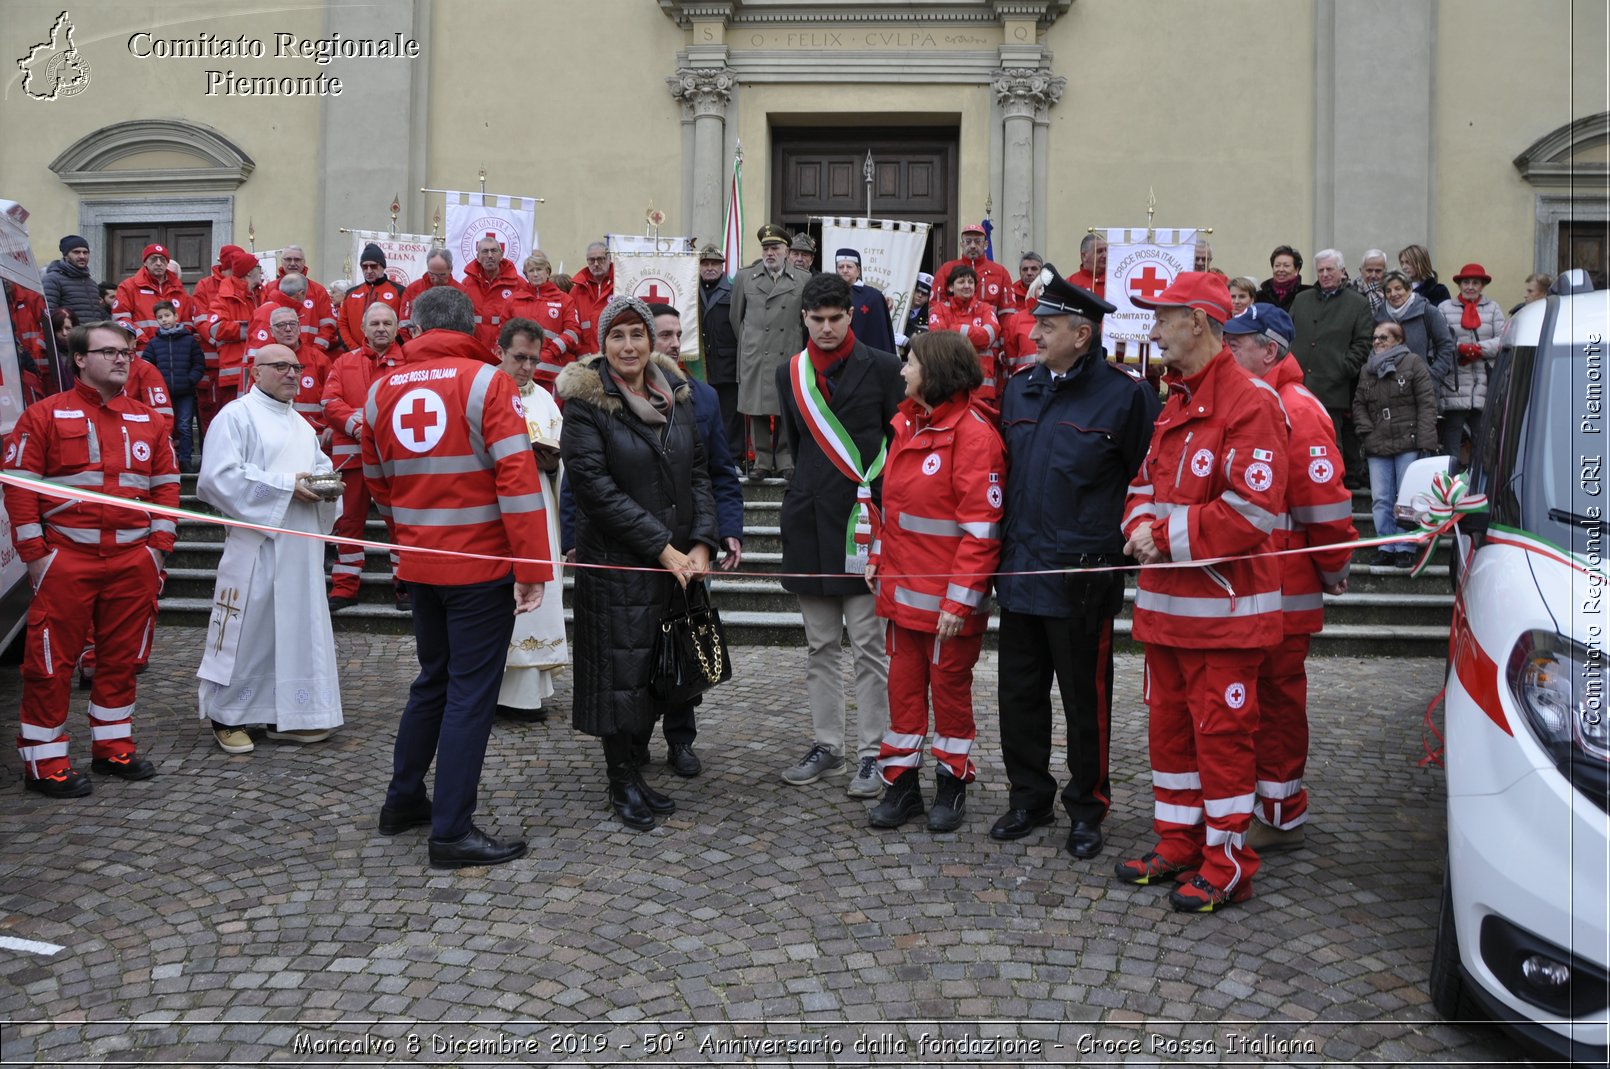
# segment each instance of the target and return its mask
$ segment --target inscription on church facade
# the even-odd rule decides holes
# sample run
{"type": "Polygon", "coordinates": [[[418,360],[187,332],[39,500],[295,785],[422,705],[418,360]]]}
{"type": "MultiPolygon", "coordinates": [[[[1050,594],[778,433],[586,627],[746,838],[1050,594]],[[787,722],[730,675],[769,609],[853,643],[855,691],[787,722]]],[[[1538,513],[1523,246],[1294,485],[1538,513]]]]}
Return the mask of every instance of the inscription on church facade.
{"type": "Polygon", "coordinates": [[[951,49],[991,48],[1000,44],[999,39],[976,31],[958,28],[911,29],[899,28],[867,28],[802,28],[741,30],[728,34],[729,45],[760,49],[801,50],[888,50],[941,51],[951,49]]]}

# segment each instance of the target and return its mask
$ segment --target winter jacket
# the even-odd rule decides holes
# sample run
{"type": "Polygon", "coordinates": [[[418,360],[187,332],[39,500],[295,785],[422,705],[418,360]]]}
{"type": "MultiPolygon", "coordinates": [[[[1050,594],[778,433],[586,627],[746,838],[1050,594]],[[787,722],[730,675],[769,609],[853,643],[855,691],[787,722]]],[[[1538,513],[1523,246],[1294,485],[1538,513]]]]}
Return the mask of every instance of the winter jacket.
{"type": "MultiPolygon", "coordinates": [[[[1333,423],[1321,402],[1302,385],[1303,373],[1296,360],[1288,354],[1264,379],[1278,392],[1286,414],[1288,467],[1284,509],[1277,519],[1270,548],[1280,550],[1314,546],[1345,545],[1358,537],[1351,518],[1352,495],[1342,481],[1333,423]]],[[[1283,634],[1314,634],[1323,628],[1323,588],[1348,578],[1351,549],[1340,548],[1318,552],[1280,557],[1283,634]]]]}
{"type": "Polygon", "coordinates": [[[871,348],[894,353],[896,348],[887,302],[882,291],[872,286],[858,282],[851,286],[852,314],[852,329],[857,337],[871,348]]]}
{"type": "Polygon", "coordinates": [[[1424,359],[1401,344],[1384,353],[1372,355],[1372,361],[1387,359],[1383,366],[1392,369],[1383,377],[1368,368],[1361,374],[1352,409],[1361,448],[1367,456],[1390,457],[1411,451],[1430,452],[1439,446],[1436,432],[1437,400],[1424,359]]]}
{"type": "Polygon", "coordinates": [[[142,351],[157,331],[154,307],[158,301],[172,301],[182,322],[193,319],[191,300],[172,272],[166,273],[160,286],[143,266],[136,273],[118,286],[113,309],[113,319],[139,334],[134,348],[142,351]]]}
{"type": "Polygon", "coordinates": [[[1015,314],[1017,305],[1013,287],[1014,281],[1009,271],[1002,265],[988,259],[969,260],[965,258],[959,258],[943,264],[935,274],[931,303],[941,303],[949,293],[949,275],[954,268],[965,263],[973,267],[977,275],[975,298],[994,307],[998,320],[1004,323],[1010,315],[1015,314]]]}
{"type": "Polygon", "coordinates": [[[245,280],[230,277],[222,280],[207,320],[207,338],[218,355],[218,370],[215,385],[226,388],[240,389],[245,381],[243,370],[250,345],[249,330],[257,309],[245,280]]]}
{"type": "Polygon", "coordinates": [[[989,614],[988,595],[991,579],[1000,561],[1005,452],[992,420],[970,405],[966,395],[958,395],[927,413],[912,399],[902,402],[884,472],[882,521],[868,560],[878,568],[876,613],[906,629],[935,635],[941,611],[962,617],[961,635],[979,635],[985,631],[989,614]]]}
{"type": "Polygon", "coordinates": [[[1430,305],[1418,294],[1411,294],[1400,314],[1395,318],[1384,302],[1374,315],[1376,323],[1394,321],[1400,325],[1405,335],[1404,345],[1412,352],[1422,356],[1430,371],[1433,387],[1440,391],[1441,382],[1455,364],[1455,346],[1445,318],[1436,307],[1430,305]]]}
{"type": "MultiPolygon", "coordinates": [[[[338,330],[334,311],[327,288],[307,275],[307,290],[302,300],[302,333],[304,344],[312,343],[322,350],[329,352],[338,348],[338,330]]],[[[263,287],[261,292],[253,295],[257,305],[268,303],[279,291],[279,281],[287,272],[282,269],[279,278],[263,287]]]]}
{"type": "Polygon", "coordinates": [[[292,400],[293,409],[308,422],[316,434],[322,434],[327,425],[323,405],[323,393],[332,363],[330,357],[315,347],[303,346],[298,352],[298,359],[304,365],[299,377],[298,390],[292,400]]]}
{"type": "Polygon", "coordinates": [[[610,264],[603,280],[595,280],[589,268],[584,267],[574,275],[569,293],[577,312],[581,338],[579,354],[601,353],[601,346],[597,331],[598,316],[614,294],[614,265],[610,264]]]}
{"type": "Polygon", "coordinates": [[[187,327],[178,327],[171,331],[159,331],[145,349],[144,358],[153,364],[161,374],[172,397],[180,398],[194,395],[196,384],[205,373],[203,352],[194,334],[187,327]]]}
{"type": "Polygon", "coordinates": [[[1258,287],[1255,297],[1255,302],[1274,304],[1289,312],[1296,298],[1300,293],[1313,289],[1312,285],[1300,283],[1288,296],[1285,300],[1279,299],[1273,287],[1273,281],[1272,277],[1263,281],[1258,287]]]}
{"type": "Polygon", "coordinates": [[[1424,298],[1432,308],[1439,308],[1441,304],[1453,298],[1446,285],[1434,278],[1414,283],[1413,288],[1414,293],[1424,298]]]}
{"type": "MultiPolygon", "coordinates": [[[[1148,454],[1130,487],[1122,530],[1129,539],[1145,524],[1165,561],[1184,562],[1220,557],[1241,558],[1193,568],[1142,568],[1134,606],[1133,636],[1140,642],[1195,649],[1263,649],[1279,641],[1283,632],[1281,570],[1278,559],[1265,555],[1285,500],[1288,462],[1285,418],[1275,388],[1243,371],[1226,346],[1192,379],[1166,376],[1169,398],[1158,418],[1148,454]]],[[[1348,291],[1367,310],[1368,301],[1348,291]]]]}
{"type": "MultiPolygon", "coordinates": [[[[717,549],[716,509],[689,388],[672,359],[655,354],[652,361],[672,386],[675,400],[662,427],[643,423],[628,406],[601,355],[567,366],[557,380],[558,393],[566,402],[560,450],[577,506],[576,562],[659,570],[658,556],[668,544],[686,553],[698,542],[717,549]]],[[[573,598],[574,686],[571,721],[576,730],[595,736],[648,732],[664,707],[649,694],[654,641],[666,612],[683,599],[676,581],[668,571],[618,571],[607,568],[577,568],[573,598]]]]}
{"type": "Polygon", "coordinates": [[[15,285],[8,280],[0,280],[0,292],[3,292],[11,329],[21,354],[36,363],[43,363],[47,354],[45,336],[50,329],[47,303],[34,291],[15,285]]]}
{"type": "Polygon", "coordinates": [[[537,324],[544,332],[539,363],[532,376],[540,384],[549,389],[565,366],[575,361],[580,353],[580,320],[571,297],[550,280],[538,288],[526,283],[525,289],[514,298],[511,308],[513,317],[526,318],[537,324]]]}
{"type": "Polygon", "coordinates": [[[1034,366],[1038,358],[1037,347],[1030,336],[1036,321],[1035,317],[1025,312],[1010,318],[1004,328],[1004,338],[1001,350],[1002,369],[1000,373],[999,392],[1004,395],[1005,380],[1034,366]]]}
{"type": "Polygon", "coordinates": [[[518,273],[512,261],[503,258],[494,277],[488,279],[478,261],[470,262],[460,287],[470,299],[474,309],[475,336],[488,353],[487,362],[495,363],[494,351],[502,325],[516,314],[513,306],[528,291],[528,284],[518,273]]]}
{"type": "Polygon", "coordinates": [[[412,320],[414,302],[420,294],[437,285],[448,285],[462,292],[463,287],[449,275],[443,282],[437,282],[427,273],[410,283],[403,291],[400,328],[407,331],[409,338],[418,333],[417,327],[412,320]]]}
{"type": "MultiPolygon", "coordinates": [[[[846,530],[859,488],[828,459],[803,418],[790,380],[791,358],[779,365],[773,382],[781,403],[781,418],[796,469],[781,504],[782,571],[805,574],[810,577],[781,579],[784,589],[804,596],[843,597],[867,595],[868,591],[862,576],[846,574],[846,530]]],[[[898,358],[858,342],[833,377],[828,407],[854,443],[862,465],[872,464],[880,448],[893,437],[892,424],[905,393],[898,358]]],[[[871,501],[876,506],[881,499],[881,478],[871,484],[871,501]]]]}
{"type": "Polygon", "coordinates": [[[1314,287],[1297,295],[1288,310],[1296,332],[1290,349],[1304,370],[1306,387],[1330,410],[1346,410],[1350,405],[1359,371],[1369,353],[1374,321],[1367,298],[1344,286],[1327,296],[1314,287]]]}
{"type": "Polygon", "coordinates": [[[986,302],[976,297],[969,301],[954,298],[932,301],[930,305],[929,332],[954,331],[965,336],[977,352],[983,376],[981,395],[990,406],[996,407],[999,387],[997,367],[997,346],[1001,338],[1002,328],[993,308],[986,302]]]}
{"type": "Polygon", "coordinates": [[[361,445],[364,407],[370,387],[377,376],[401,363],[403,351],[401,346],[394,343],[383,358],[377,356],[368,346],[338,356],[325,379],[321,398],[325,422],[333,430],[330,454],[337,472],[361,465],[361,445]]]}
{"type": "Polygon", "coordinates": [[[372,284],[366,281],[356,283],[348,290],[337,311],[337,327],[340,338],[346,350],[354,351],[363,347],[366,343],[363,326],[363,319],[370,304],[380,300],[391,307],[401,324],[403,316],[403,288],[389,278],[383,277],[372,284]]]}
{"type": "Polygon", "coordinates": [[[1121,530],[1126,491],[1146,454],[1160,406],[1153,388],[1107,361],[1105,352],[1097,345],[1054,383],[1047,367],[1039,362],[1007,381],[1001,400],[1001,430],[1008,459],[1001,573],[996,582],[997,598],[1003,611],[1068,619],[1075,614],[1062,577],[1055,574],[1017,574],[1069,567],[1083,557],[1120,556],[1125,540],[1121,530]]]}
{"type": "Polygon", "coordinates": [[[1498,353],[1506,318],[1499,304],[1484,295],[1477,306],[1482,323],[1475,332],[1462,327],[1463,306],[1457,297],[1445,301],[1439,309],[1447,325],[1455,347],[1455,358],[1452,367],[1445,371],[1441,380],[1440,403],[1442,410],[1461,410],[1480,411],[1485,408],[1488,376],[1498,353]],[[1457,352],[1458,346],[1471,343],[1481,346],[1482,356],[1467,364],[1461,364],[1457,352]]]}
{"type": "MultiPolygon", "coordinates": [[[[301,353],[311,352],[318,348],[310,339],[317,336],[318,330],[315,308],[309,306],[306,299],[298,302],[276,289],[268,292],[261,304],[256,308],[248,325],[248,341],[245,360],[248,369],[257,348],[274,343],[270,326],[273,313],[280,308],[288,308],[298,314],[300,325],[301,353]]],[[[250,381],[249,369],[245,378],[250,381]]]]}
{"type": "Polygon", "coordinates": [[[124,387],[125,394],[140,401],[155,411],[169,433],[171,433],[175,417],[172,399],[169,393],[168,385],[161,373],[150,361],[141,356],[136,356],[130,361],[129,374],[124,387]]]}
{"type": "Polygon", "coordinates": [[[553,579],[545,497],[512,378],[485,363],[474,337],[449,330],[432,330],[414,339],[403,353],[404,365],[373,380],[365,405],[364,424],[373,431],[362,438],[363,474],[378,509],[390,521],[400,552],[396,575],[401,580],[432,585],[456,586],[495,582],[510,575],[511,566],[516,583],[545,583],[553,579]],[[503,558],[455,557],[413,552],[408,547],[428,547],[503,558]]]}
{"type": "Polygon", "coordinates": [[[44,297],[49,309],[66,308],[71,311],[76,323],[91,323],[104,320],[107,316],[99,295],[99,284],[87,268],[79,269],[63,258],[46,266],[43,283],[44,297]]]}
{"type": "Polygon", "coordinates": [[[735,384],[737,379],[738,340],[731,318],[731,305],[732,283],[723,275],[712,284],[700,283],[699,293],[701,345],[706,381],[712,384],[735,384]]]}

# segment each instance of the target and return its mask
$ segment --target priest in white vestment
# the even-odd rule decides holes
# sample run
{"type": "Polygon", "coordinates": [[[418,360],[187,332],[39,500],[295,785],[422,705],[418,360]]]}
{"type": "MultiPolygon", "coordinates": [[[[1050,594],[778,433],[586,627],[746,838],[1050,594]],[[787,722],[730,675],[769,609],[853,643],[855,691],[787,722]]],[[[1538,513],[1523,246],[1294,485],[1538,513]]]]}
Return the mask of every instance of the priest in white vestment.
{"type": "MultiPolygon", "coordinates": [[[[520,721],[546,720],[543,702],[554,692],[554,677],[569,661],[564,622],[561,568],[556,560],[553,580],[545,585],[542,603],[537,610],[516,616],[497,707],[499,716],[520,721]]],[[[503,325],[498,346],[502,369],[515,380],[538,465],[546,501],[557,502],[560,471],[558,454],[562,416],[549,391],[532,379],[544,339],[541,326],[527,319],[514,319],[503,325]]],[[[558,507],[542,510],[548,524],[548,545],[560,546],[558,507]]]]}
{"type": "MultiPolygon", "coordinates": [[[[343,720],[332,629],[324,593],[325,542],[318,539],[230,527],[218,571],[213,608],[198,674],[200,718],[210,720],[220,747],[230,753],[249,753],[254,747],[246,726],[267,725],[269,738],[301,743],[324,741],[343,720]]],[[[269,527],[325,534],[331,531],[340,509],[340,496],[325,501],[302,481],[308,476],[333,471],[331,462],[318,448],[314,430],[291,406],[302,376],[296,353],[280,344],[256,349],[251,372],[254,388],[220,410],[207,432],[197,487],[198,496],[231,518],[269,527]]]]}

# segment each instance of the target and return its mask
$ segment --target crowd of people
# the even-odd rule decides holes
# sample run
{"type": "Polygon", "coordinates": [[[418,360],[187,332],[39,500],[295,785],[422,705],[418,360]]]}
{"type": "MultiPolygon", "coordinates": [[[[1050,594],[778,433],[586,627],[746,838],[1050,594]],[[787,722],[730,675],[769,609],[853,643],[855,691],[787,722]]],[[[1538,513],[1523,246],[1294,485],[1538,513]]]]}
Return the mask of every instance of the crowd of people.
{"type": "MultiPolygon", "coordinates": [[[[495,720],[542,721],[556,671],[573,664],[572,727],[600,739],[606,799],[626,827],[650,829],[677,804],[643,777],[658,722],[673,773],[700,775],[694,700],[665,703],[650,688],[661,621],[743,560],[743,479],[783,478],[781,584],[798,598],[805,631],[809,745],[779,776],[797,788],[843,773],[876,828],[960,829],[976,768],[973,676],[994,600],[999,608],[1001,746],[1010,794],[990,836],[1014,841],[1055,820],[1051,687],[1059,689],[1066,726],[1068,853],[1096,858],[1109,808],[1113,622],[1135,566],[1231,558],[1190,568],[1140,568],[1132,634],[1145,645],[1156,844],[1114,868],[1130,884],[1168,883],[1175,909],[1205,913],[1249,897],[1261,854],[1300,845],[1308,815],[1305,659],[1327,595],[1347,590],[1353,490],[1369,481],[1378,533],[1394,534],[1391,503],[1406,463],[1435,450],[1458,458],[1479,417],[1505,319],[1479,263],[1466,264],[1443,288],[1424,248],[1366,252],[1354,279],[1337,249],[1316,253],[1311,284],[1295,247],[1276,247],[1267,279],[1225,276],[1202,239],[1193,265],[1156,296],[1147,362],[1102,349],[1106,242],[1090,233],[1070,276],[1029,252],[1012,272],[988,258],[983,227],[963,226],[958,256],[921,275],[899,323],[849,247],[818,274],[814,241],[767,223],[758,260],[730,272],[718,247],[698,250],[701,378],[680,362],[683,313],[615,292],[607,245],[590,245],[577,278],[556,277],[541,250],[516,266],[488,236],[458,281],[447,249],[431,250],[425,276],[405,287],[390,280],[378,245],[362,251],[360,283],[320,286],[297,245],[280,250],[278,278],[265,283],[257,256],[231,245],[189,293],[165,246],[146,247],[140,270],[110,292],[90,278],[84,239],[64,237],[43,301],[6,291],[33,401],[4,445],[9,473],[155,505],[176,506],[180,471],[198,471],[197,494],[230,519],[201,666],[197,709],[225,753],[251,754],[260,735],[302,745],[325,741],[343,722],[330,616],[357,603],[371,502],[387,526],[395,606],[412,613],[420,671],[402,711],[379,831],[392,836],[428,824],[430,864],[449,868],[511,861],[527,848],[473,824],[482,759],[495,720]],[[559,583],[575,565],[574,621],[567,636],[559,583]],[[847,632],[856,701],[852,726],[841,671],[847,632]],[[936,766],[931,808],[920,775],[926,751],[936,766]],[[337,545],[327,587],[323,537],[337,545]]],[[[91,772],[137,781],[157,772],[134,746],[135,676],[148,651],[173,518],[7,485],[4,500],[33,586],[18,744],[29,789],[59,799],[92,792],[68,756],[67,713],[73,668],[92,647],[91,772]]],[[[1407,556],[1387,545],[1372,563],[1399,567],[1407,556]]]]}

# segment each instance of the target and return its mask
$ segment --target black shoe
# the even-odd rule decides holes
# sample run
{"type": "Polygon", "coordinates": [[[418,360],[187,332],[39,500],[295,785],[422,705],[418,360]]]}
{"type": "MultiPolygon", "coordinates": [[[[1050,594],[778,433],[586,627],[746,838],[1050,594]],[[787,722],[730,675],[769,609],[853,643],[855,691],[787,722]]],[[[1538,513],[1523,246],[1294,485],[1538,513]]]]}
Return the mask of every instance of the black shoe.
{"type": "Polygon", "coordinates": [[[1097,856],[1103,848],[1104,841],[1099,822],[1074,820],[1066,844],[1067,851],[1076,858],[1087,859],[1097,856]]]}
{"type": "Polygon", "coordinates": [[[955,831],[963,823],[966,806],[966,783],[954,776],[940,772],[937,778],[937,790],[934,804],[928,815],[927,827],[930,832],[942,833],[955,831]]]}
{"type": "Polygon", "coordinates": [[[147,760],[131,754],[113,758],[93,758],[91,765],[91,771],[99,775],[108,775],[129,781],[145,780],[155,776],[157,771],[153,763],[147,760]]]}
{"type": "Polygon", "coordinates": [[[641,769],[651,763],[650,749],[648,740],[645,736],[642,740],[634,739],[631,746],[630,760],[633,767],[641,769]]]}
{"type": "Polygon", "coordinates": [[[380,835],[393,836],[420,826],[430,825],[432,818],[432,804],[428,799],[420,803],[395,807],[383,806],[380,812],[377,829],[380,835]]]}
{"type": "Polygon", "coordinates": [[[898,828],[912,817],[921,815],[925,808],[921,790],[919,769],[909,768],[904,770],[886,790],[882,801],[869,811],[869,823],[872,828],[898,828]]]}
{"type": "Polygon", "coordinates": [[[1416,562],[1417,557],[1415,552],[1411,551],[1409,552],[1400,552],[1396,555],[1395,566],[1400,569],[1412,569],[1416,562]]]}
{"type": "Polygon", "coordinates": [[[502,718],[518,722],[531,723],[545,722],[548,718],[547,710],[543,708],[531,709],[517,708],[500,704],[496,706],[496,716],[502,718]]]}
{"type": "Polygon", "coordinates": [[[1379,549],[1376,553],[1371,562],[1372,566],[1379,567],[1396,567],[1397,563],[1397,556],[1395,552],[1387,549],[1379,549]]]}
{"type": "Polygon", "coordinates": [[[989,833],[991,838],[1000,841],[1008,841],[1023,838],[1038,827],[1055,822],[1055,813],[1048,808],[1043,810],[1033,811],[1022,809],[1011,809],[995,822],[989,833]]]}
{"type": "Polygon", "coordinates": [[[412,613],[413,609],[411,593],[406,586],[398,586],[394,592],[394,608],[400,612],[412,613]]]}
{"type": "Polygon", "coordinates": [[[491,838],[472,824],[468,833],[455,841],[444,841],[432,838],[428,842],[429,863],[432,868],[445,869],[495,865],[518,859],[527,853],[527,843],[523,840],[501,841],[491,838]]]}
{"type": "Polygon", "coordinates": [[[72,798],[89,796],[93,791],[93,785],[90,780],[71,769],[67,769],[45,778],[25,778],[25,787],[48,798],[57,799],[72,798]]]}
{"type": "Polygon", "coordinates": [[[635,785],[648,808],[655,814],[669,814],[675,812],[676,806],[674,800],[650,787],[643,779],[640,767],[634,770],[635,785]]]}
{"type": "Polygon", "coordinates": [[[354,606],[358,604],[358,598],[355,596],[339,596],[331,595],[328,600],[328,608],[331,613],[338,612],[354,606]]]}
{"type": "Polygon", "coordinates": [[[667,763],[677,775],[689,778],[698,776],[702,770],[702,763],[692,748],[691,744],[679,744],[671,744],[668,749],[667,763]]]}
{"type": "Polygon", "coordinates": [[[86,673],[81,667],[78,672],[77,688],[80,690],[90,690],[92,686],[94,675],[93,671],[86,673]]]}

